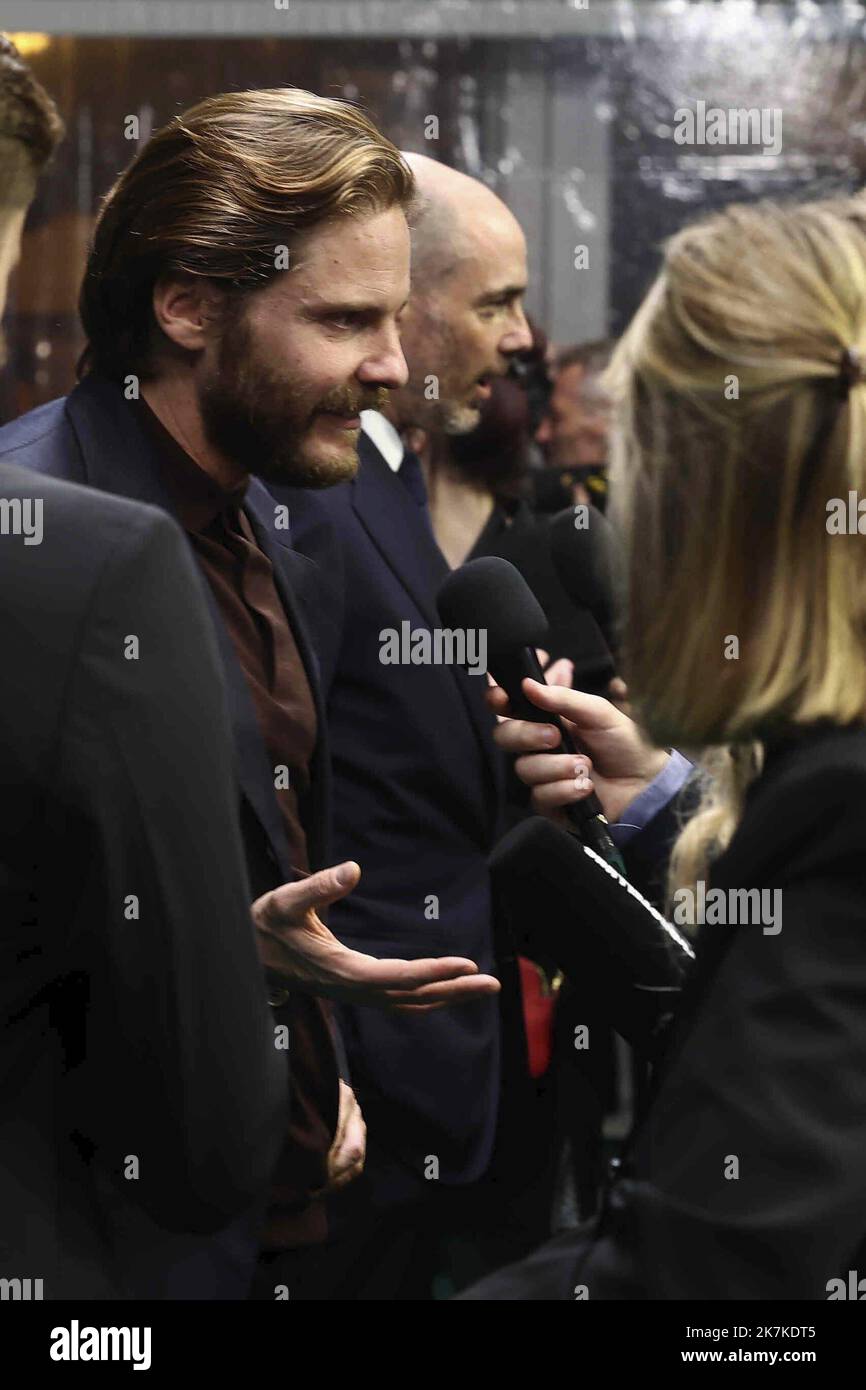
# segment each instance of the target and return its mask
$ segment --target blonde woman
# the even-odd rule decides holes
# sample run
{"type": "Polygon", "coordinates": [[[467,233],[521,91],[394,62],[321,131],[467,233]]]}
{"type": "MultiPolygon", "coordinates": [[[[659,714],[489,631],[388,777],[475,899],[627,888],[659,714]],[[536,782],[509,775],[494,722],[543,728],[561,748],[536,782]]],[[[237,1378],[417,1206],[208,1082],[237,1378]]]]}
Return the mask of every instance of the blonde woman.
{"type": "Polygon", "coordinates": [[[702,804],[680,834],[671,862],[670,911],[696,932],[697,963],[655,1077],[655,1095],[609,1192],[599,1227],[570,1234],[473,1289],[472,1298],[824,1299],[845,1296],[853,1271],[866,1274],[866,506],[866,395],[860,353],[866,358],[866,203],[855,199],[793,208],[735,207],[674,237],[660,274],[611,364],[620,421],[612,487],[628,551],[628,686],[646,738],[607,702],[567,691],[525,687],[539,707],[571,717],[592,758],[539,752],[544,729],[507,721],[498,732],[542,811],[550,814],[594,783],[611,820],[630,824],[632,797],[666,775],[667,745],[705,749],[713,766],[702,804]],[[591,774],[575,783],[576,763],[591,774]]]}

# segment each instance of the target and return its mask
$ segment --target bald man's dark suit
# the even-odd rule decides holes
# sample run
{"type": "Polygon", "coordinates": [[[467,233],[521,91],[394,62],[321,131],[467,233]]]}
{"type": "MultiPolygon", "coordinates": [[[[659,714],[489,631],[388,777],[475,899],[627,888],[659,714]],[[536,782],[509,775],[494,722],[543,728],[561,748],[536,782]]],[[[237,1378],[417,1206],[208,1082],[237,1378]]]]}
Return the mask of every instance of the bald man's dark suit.
{"type": "MultiPolygon", "coordinates": [[[[342,1204],[359,1216],[362,1192],[372,1213],[370,1241],[382,1248],[389,1214],[397,1237],[418,1221],[411,1208],[444,1191],[467,1193],[466,1226],[500,1228],[504,1244],[522,1239],[516,1200],[509,1203],[514,1226],[482,1209],[481,1190],[495,1152],[520,1167],[524,1154],[535,1155],[529,1120],[504,1143],[496,1128],[508,1107],[501,1107],[503,1076],[514,1098],[529,1076],[515,954],[496,914],[487,860],[504,824],[504,760],[493,742],[494,719],[485,703],[486,677],[450,664],[391,663],[381,658],[388,631],[430,631],[440,626],[435,599],[449,566],[434,540],[421,488],[393,472],[375,444],[362,432],[359,445],[360,467],[355,480],[317,493],[274,486],[273,491],[290,508],[292,544],[315,560],[322,576],[316,632],[333,756],[335,858],[356,858],[363,872],[357,889],[333,908],[328,922],[345,943],[376,955],[468,957],[503,980],[502,996],[413,1018],[354,1008],[340,1009],[353,1079],[368,1125],[368,1171],[342,1204]]],[[[352,1297],[410,1297],[413,1256],[407,1255],[409,1272],[379,1294],[371,1293],[374,1272],[361,1256],[352,1297]]]]}

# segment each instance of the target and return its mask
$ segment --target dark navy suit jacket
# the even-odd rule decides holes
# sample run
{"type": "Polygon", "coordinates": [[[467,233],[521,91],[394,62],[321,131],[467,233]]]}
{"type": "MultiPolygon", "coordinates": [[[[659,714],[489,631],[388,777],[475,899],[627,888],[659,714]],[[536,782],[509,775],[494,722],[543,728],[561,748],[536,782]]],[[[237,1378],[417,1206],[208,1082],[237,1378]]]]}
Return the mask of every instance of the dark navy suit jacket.
{"type": "MultiPolygon", "coordinates": [[[[348,944],[380,956],[412,957],[458,955],[472,958],[483,972],[494,970],[493,918],[487,858],[501,827],[502,764],[492,739],[493,719],[484,702],[486,678],[449,665],[384,664],[380,657],[386,631],[408,621],[413,632],[439,626],[434,597],[449,568],[434,541],[425,511],[366,435],[360,436],[360,470],[354,480],[319,493],[275,487],[275,495],[290,506],[292,544],[316,560],[323,574],[315,634],[322,666],[334,772],[333,842],[336,859],[355,858],[363,868],[359,887],[331,911],[330,925],[348,944]]],[[[353,1082],[360,1097],[370,1135],[423,1179],[429,1159],[436,1157],[442,1182],[469,1182],[480,1176],[489,1162],[496,1123],[500,1072],[499,1007],[495,999],[411,1018],[355,1009],[341,1010],[353,1082]]]]}
{"type": "Polygon", "coordinates": [[[38,499],[45,512],[44,537],[31,549],[10,535],[0,545],[0,918],[0,1278],[38,1278],[46,1300],[228,1295],[226,1229],[259,1201],[283,1139],[287,1098],[285,1054],[277,1053],[253,935],[234,784],[224,769],[232,754],[219,659],[200,579],[181,530],[161,511],[0,463],[0,491],[4,499],[38,499]],[[140,660],[124,660],[129,633],[140,642],[140,660]],[[127,919],[131,892],[141,914],[127,919]]]}
{"type": "MultiPolygon", "coordinates": [[[[50,402],[0,429],[0,459],[46,475],[84,484],[108,493],[147,502],[173,514],[172,500],[160,482],[160,471],[152,446],[139,427],[119,385],[89,376],[67,397],[50,402]]],[[[240,814],[250,886],[254,897],[294,878],[283,823],[274,790],[274,771],[261,734],[245,677],[209,585],[203,585],[223,667],[240,794],[240,814]]],[[[315,655],[301,608],[315,586],[315,568],[307,557],[294,553],[271,494],[257,480],[251,480],[243,506],[260,546],[272,563],[276,583],[308,677],[316,709],[318,736],[310,771],[310,791],[299,807],[307,836],[311,870],[332,860],[326,846],[330,774],[325,716],[315,655]]],[[[217,1279],[212,1296],[243,1297],[244,1289],[232,1274],[217,1279]]],[[[247,1267],[254,1250],[252,1239],[240,1238],[236,1268],[247,1267]]],[[[291,1023],[291,1001],[271,1010],[274,1025],[291,1023]]],[[[178,1263],[176,1283],[161,1296],[179,1297],[187,1281],[178,1263]]],[[[338,1094],[335,1073],[331,1114],[324,1117],[336,1129],[338,1094]]],[[[335,1038],[339,1067],[347,1072],[340,1038],[335,1038]]],[[[201,1289],[204,1272],[196,1268],[194,1283],[201,1289]]]]}
{"type": "MultiPolygon", "coordinates": [[[[67,396],[44,405],[0,429],[0,458],[23,467],[154,505],[174,515],[172,500],[160,481],[160,472],[150,442],[138,426],[120,387],[103,379],[89,376],[67,396]]],[[[210,587],[204,586],[220,649],[234,736],[252,890],[257,895],[294,877],[288,862],[285,834],[274,790],[274,773],[260,732],[248,686],[210,587]]],[[[305,556],[293,552],[287,530],[280,527],[272,496],[262,484],[252,479],[243,506],[260,545],[272,563],[277,586],[302,657],[316,707],[318,738],[311,772],[309,802],[300,808],[308,840],[311,868],[322,867],[326,858],[325,835],[330,774],[325,721],[316,659],[301,606],[315,584],[315,568],[305,556]]]]}

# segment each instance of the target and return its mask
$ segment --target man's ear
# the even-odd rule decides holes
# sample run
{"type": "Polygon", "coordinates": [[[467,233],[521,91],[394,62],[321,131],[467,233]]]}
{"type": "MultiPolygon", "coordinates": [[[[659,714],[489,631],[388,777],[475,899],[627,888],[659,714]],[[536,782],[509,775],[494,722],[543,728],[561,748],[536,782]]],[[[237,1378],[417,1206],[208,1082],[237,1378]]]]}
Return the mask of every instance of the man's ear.
{"type": "Polygon", "coordinates": [[[218,332],[225,295],[214,282],[204,277],[178,274],[170,274],[160,278],[154,286],[152,303],[155,319],[162,332],[175,344],[190,351],[202,351],[218,332]]]}

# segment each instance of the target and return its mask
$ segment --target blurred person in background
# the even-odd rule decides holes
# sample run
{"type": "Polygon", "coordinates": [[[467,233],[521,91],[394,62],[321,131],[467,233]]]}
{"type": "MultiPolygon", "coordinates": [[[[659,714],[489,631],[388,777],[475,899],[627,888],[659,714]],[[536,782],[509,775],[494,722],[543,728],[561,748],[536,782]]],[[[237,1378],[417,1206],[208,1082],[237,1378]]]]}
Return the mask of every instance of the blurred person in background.
{"type": "Polygon", "coordinates": [[[540,512],[557,512],[570,505],[592,503],[603,513],[607,505],[608,436],[610,423],[610,400],[602,379],[614,347],[613,340],[598,340],[559,350],[554,357],[551,370],[552,387],[545,410],[533,437],[545,456],[545,469],[533,471],[534,507],[540,512]]]}

